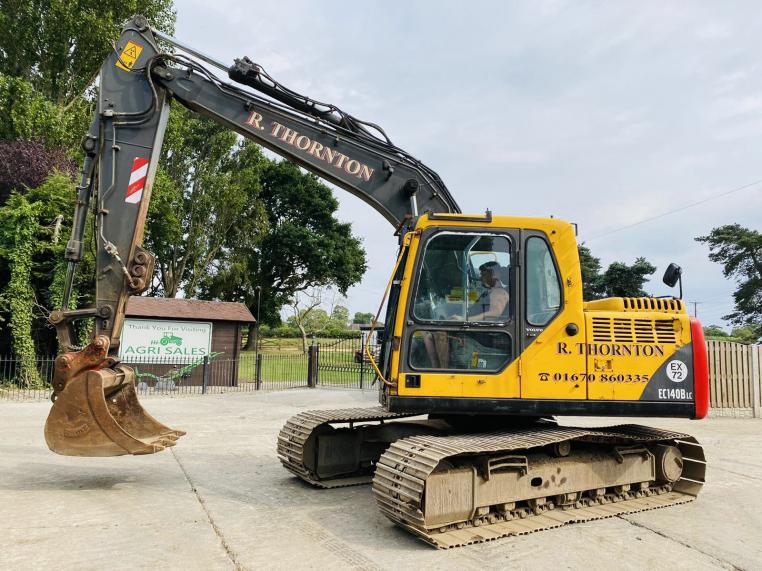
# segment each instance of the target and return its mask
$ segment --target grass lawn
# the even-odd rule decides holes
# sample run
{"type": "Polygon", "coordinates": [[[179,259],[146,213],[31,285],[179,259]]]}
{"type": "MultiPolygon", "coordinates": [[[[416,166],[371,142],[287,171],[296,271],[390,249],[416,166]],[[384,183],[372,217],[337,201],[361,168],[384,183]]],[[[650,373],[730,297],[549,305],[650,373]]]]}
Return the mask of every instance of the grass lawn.
{"type": "MultiPolygon", "coordinates": [[[[260,341],[260,352],[265,353],[278,353],[285,352],[298,353],[302,352],[302,338],[263,338],[260,341]]],[[[359,348],[361,343],[360,337],[340,338],[342,339],[315,337],[314,342],[324,347],[332,347],[334,346],[359,348]]],[[[307,341],[308,346],[313,343],[313,338],[309,337],[307,341]]]]}
{"type": "MultiPolygon", "coordinates": [[[[355,362],[355,351],[359,344],[348,345],[340,349],[336,347],[328,347],[318,352],[318,385],[359,386],[362,377],[363,388],[369,386],[374,377],[374,371],[369,363],[360,364],[355,362]]],[[[261,377],[264,386],[270,382],[292,382],[306,385],[308,373],[308,356],[302,353],[299,345],[290,350],[284,349],[280,351],[262,351],[262,368],[261,377]]],[[[255,381],[255,351],[241,351],[239,363],[239,381],[244,382],[255,381]]],[[[287,339],[283,341],[301,341],[299,340],[287,339]]]]}

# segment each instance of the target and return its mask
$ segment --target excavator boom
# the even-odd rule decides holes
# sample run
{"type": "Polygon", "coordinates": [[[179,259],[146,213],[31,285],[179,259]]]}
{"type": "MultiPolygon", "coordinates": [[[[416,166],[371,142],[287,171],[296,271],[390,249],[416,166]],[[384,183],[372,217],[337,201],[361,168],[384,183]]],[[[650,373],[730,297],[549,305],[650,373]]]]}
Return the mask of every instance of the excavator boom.
{"type": "Polygon", "coordinates": [[[220,123],[361,198],[404,235],[420,212],[459,212],[459,208],[438,175],[414,157],[392,143],[381,128],[353,117],[335,106],[321,103],[287,89],[247,58],[237,60],[229,68],[163,34],[152,31],[144,17],[137,16],[127,23],[115,48],[102,64],[96,113],[83,145],[86,155],[78,192],[72,235],[65,252],[68,265],[62,309],[51,313],[61,347],[69,351],[58,358],[53,386],[54,404],[45,429],[49,448],[61,454],[100,455],[151,453],[172,444],[182,434],[156,422],[141,408],[136,397],[132,370],[116,361],[127,299],[146,290],[153,276],[154,258],[141,244],[171,99],[220,123]],[[96,288],[94,308],[70,309],[69,304],[76,265],[82,260],[87,216],[94,216],[96,248],[96,288]],[[94,342],[82,351],[75,351],[73,322],[91,317],[95,320],[94,342]],[[195,55],[197,59],[161,51],[156,38],[195,55]],[[200,59],[224,70],[238,85],[220,79],[196,60],[200,59]],[[258,95],[243,85],[268,96],[258,95]]]}

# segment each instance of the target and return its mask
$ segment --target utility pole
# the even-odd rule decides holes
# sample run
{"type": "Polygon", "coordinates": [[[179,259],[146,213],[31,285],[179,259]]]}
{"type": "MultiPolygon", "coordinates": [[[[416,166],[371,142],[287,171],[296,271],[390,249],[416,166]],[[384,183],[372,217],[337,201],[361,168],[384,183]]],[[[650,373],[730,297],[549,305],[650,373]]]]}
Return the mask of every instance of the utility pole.
{"type": "Polygon", "coordinates": [[[693,314],[695,318],[696,316],[697,318],[697,305],[701,304],[704,302],[696,301],[691,301],[687,302],[693,304],[694,310],[693,314]]]}

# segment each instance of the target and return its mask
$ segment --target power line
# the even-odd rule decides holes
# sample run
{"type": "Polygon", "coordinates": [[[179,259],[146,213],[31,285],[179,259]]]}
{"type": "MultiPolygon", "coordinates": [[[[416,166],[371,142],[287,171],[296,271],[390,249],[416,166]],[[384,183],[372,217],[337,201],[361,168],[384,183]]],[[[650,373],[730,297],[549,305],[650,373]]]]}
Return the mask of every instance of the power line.
{"type": "Polygon", "coordinates": [[[757,181],[740,186],[719,194],[711,196],[693,203],[638,221],[594,236],[581,241],[585,241],[594,240],[615,233],[655,220],[662,218],[705,203],[749,188],[761,184],[762,180],[757,181]]]}
{"type": "Polygon", "coordinates": [[[723,301],[705,302],[701,302],[702,305],[709,306],[728,306],[733,304],[733,299],[730,299],[723,301]]]}

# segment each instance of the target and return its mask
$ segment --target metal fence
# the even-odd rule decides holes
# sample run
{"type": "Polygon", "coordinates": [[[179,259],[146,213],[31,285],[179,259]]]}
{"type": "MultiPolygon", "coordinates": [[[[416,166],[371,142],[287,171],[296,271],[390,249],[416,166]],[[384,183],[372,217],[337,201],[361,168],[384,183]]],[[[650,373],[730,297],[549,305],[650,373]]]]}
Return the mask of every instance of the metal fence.
{"type": "MultiPolygon", "coordinates": [[[[339,339],[313,344],[309,352],[315,362],[314,369],[316,376],[314,380],[314,385],[342,387],[347,388],[368,388],[376,377],[375,372],[366,353],[362,338],[353,338],[339,339]]],[[[371,344],[369,349],[374,358],[378,359],[379,345],[371,344]]]]}
{"type": "MultiPolygon", "coordinates": [[[[186,358],[148,357],[131,358],[121,361],[135,370],[137,392],[142,395],[202,394],[235,391],[277,390],[301,387],[330,386],[345,388],[368,388],[376,378],[372,367],[364,353],[363,338],[353,338],[313,341],[306,354],[300,350],[272,352],[245,352],[235,359],[216,354],[190,360],[186,358]]],[[[22,370],[22,361],[16,357],[0,357],[0,400],[42,400],[50,397],[56,356],[38,357],[34,369],[22,370]]],[[[378,355],[378,347],[374,345],[370,347],[374,355],[378,355]]]]}

